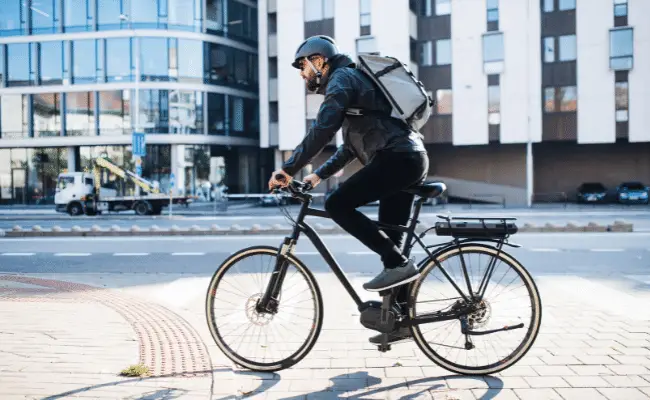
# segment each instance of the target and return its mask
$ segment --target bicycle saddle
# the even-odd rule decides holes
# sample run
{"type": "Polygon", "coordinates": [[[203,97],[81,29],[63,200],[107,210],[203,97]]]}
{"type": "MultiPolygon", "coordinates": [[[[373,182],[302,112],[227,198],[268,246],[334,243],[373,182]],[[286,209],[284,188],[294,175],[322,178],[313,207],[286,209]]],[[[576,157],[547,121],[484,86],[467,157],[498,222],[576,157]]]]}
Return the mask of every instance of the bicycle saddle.
{"type": "Polygon", "coordinates": [[[435,198],[439,196],[445,192],[447,188],[445,183],[441,182],[425,182],[421,184],[414,185],[404,190],[406,192],[425,198],[435,198]]]}

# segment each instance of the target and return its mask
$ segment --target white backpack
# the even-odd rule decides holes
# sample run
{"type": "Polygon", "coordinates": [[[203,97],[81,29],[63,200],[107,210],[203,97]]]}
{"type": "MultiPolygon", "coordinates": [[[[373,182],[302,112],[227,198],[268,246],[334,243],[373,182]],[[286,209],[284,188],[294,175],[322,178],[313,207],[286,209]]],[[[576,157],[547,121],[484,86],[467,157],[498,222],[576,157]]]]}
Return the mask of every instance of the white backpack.
{"type": "MultiPolygon", "coordinates": [[[[380,88],[393,107],[390,117],[401,119],[413,130],[419,131],[431,116],[434,103],[432,99],[427,93],[423,84],[417,80],[408,67],[397,59],[393,57],[374,55],[358,55],[357,68],[367,74],[380,88]]],[[[351,115],[363,115],[363,110],[350,108],[346,112],[351,115]]]]}

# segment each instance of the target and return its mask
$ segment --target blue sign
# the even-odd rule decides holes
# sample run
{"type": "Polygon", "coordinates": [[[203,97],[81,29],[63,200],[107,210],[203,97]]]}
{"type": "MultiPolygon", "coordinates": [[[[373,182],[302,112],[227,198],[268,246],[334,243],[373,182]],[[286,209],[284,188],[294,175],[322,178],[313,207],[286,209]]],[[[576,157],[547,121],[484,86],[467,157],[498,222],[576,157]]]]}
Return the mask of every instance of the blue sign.
{"type": "Polygon", "coordinates": [[[133,132],[132,137],[132,155],[135,156],[143,157],[146,155],[146,151],[145,134],[141,132],[133,132]]]}
{"type": "Polygon", "coordinates": [[[175,185],[175,177],[174,173],[171,173],[170,178],[170,186],[172,189],[175,185]]]}
{"type": "Polygon", "coordinates": [[[138,176],[142,176],[142,167],[141,165],[137,165],[136,168],[136,175],[138,176]]]}

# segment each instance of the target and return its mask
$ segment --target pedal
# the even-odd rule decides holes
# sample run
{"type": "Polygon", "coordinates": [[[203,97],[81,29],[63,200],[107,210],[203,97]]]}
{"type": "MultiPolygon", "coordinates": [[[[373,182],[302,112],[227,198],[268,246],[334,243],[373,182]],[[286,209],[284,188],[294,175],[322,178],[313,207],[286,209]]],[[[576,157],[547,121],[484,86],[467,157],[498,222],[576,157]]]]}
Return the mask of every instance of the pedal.
{"type": "Polygon", "coordinates": [[[378,345],[378,350],[381,352],[386,352],[391,350],[391,345],[387,343],[388,338],[388,334],[387,333],[383,333],[381,336],[381,342],[379,346],[378,345]]]}

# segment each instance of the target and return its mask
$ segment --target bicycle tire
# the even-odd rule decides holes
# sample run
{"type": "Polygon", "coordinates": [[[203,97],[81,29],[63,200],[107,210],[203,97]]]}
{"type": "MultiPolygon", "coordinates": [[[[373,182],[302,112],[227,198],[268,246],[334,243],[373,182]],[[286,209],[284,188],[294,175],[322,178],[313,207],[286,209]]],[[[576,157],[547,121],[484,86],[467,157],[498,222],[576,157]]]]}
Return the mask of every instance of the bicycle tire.
{"type": "MultiPolygon", "coordinates": [[[[437,365],[449,371],[464,375],[489,375],[505,370],[518,362],[532,347],[540,330],[542,314],[542,304],[538,289],[530,273],[512,256],[501,249],[500,253],[495,247],[476,243],[468,243],[444,249],[434,255],[439,262],[458,255],[462,250],[463,254],[472,252],[486,254],[497,258],[501,261],[508,264],[522,279],[525,283],[534,306],[528,331],[522,343],[505,359],[488,366],[474,367],[462,366],[445,359],[429,346],[422,334],[418,324],[410,327],[413,338],[420,350],[432,361],[437,365]]],[[[408,313],[411,319],[416,317],[414,303],[421,284],[425,277],[437,266],[433,259],[423,262],[420,278],[412,283],[409,289],[408,313]]]]}
{"type": "Polygon", "coordinates": [[[288,357],[282,360],[270,363],[261,363],[249,360],[232,351],[228,345],[224,342],[215,323],[213,311],[213,302],[221,279],[226,272],[240,261],[254,255],[263,255],[276,257],[278,253],[278,248],[270,246],[252,246],[243,249],[229,256],[217,269],[213,275],[207,290],[205,306],[206,317],[209,329],[214,341],[225,356],[239,366],[258,372],[273,372],[288,368],[298,363],[309,353],[317,341],[322,328],[323,318],[323,303],[320,288],[312,273],[301,261],[292,254],[288,254],[289,262],[293,264],[304,277],[314,296],[315,303],[315,322],[308,337],[300,348],[288,357]]]}

